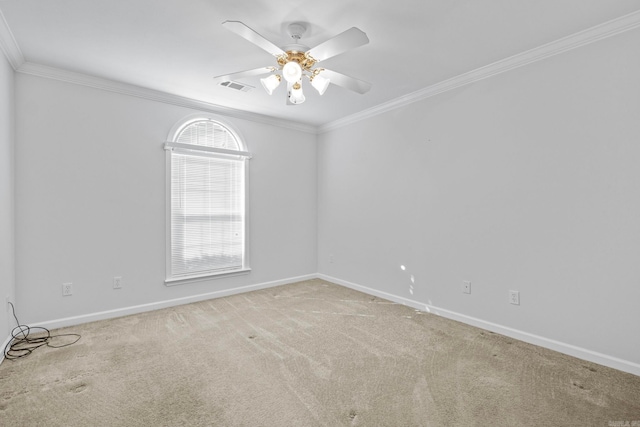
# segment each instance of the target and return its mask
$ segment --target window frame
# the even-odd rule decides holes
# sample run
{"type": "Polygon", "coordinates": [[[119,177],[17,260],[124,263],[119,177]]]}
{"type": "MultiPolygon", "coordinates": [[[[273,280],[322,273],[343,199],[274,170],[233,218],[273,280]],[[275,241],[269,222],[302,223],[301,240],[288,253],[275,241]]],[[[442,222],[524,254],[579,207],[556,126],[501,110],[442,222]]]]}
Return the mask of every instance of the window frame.
{"type": "Polygon", "coordinates": [[[172,127],[164,144],[165,154],[165,254],[165,285],[169,286],[247,274],[251,272],[250,263],[249,208],[249,160],[251,156],[247,149],[246,143],[235,127],[225,120],[213,115],[205,114],[195,114],[187,117],[178,122],[172,127]],[[244,204],[243,257],[242,267],[234,270],[188,275],[172,275],[172,255],[171,251],[172,245],[172,223],[171,218],[172,198],[171,194],[172,174],[172,151],[177,150],[186,151],[192,148],[196,152],[207,153],[202,157],[213,156],[219,158],[227,158],[234,157],[242,159],[244,163],[244,204]],[[239,151],[180,143],[176,142],[182,131],[192,124],[203,121],[211,121],[227,130],[233,136],[239,147],[239,151]]]}

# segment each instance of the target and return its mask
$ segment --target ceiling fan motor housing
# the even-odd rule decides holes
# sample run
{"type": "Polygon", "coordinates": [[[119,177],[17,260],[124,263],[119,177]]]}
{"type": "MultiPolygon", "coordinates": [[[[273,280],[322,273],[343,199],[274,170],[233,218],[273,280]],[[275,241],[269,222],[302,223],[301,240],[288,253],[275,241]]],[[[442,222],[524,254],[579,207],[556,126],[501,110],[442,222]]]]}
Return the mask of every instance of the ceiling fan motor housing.
{"type": "Polygon", "coordinates": [[[304,53],[307,51],[290,50],[286,49],[286,55],[279,56],[277,60],[278,64],[283,68],[288,62],[295,61],[300,65],[303,70],[308,71],[316,64],[316,60],[309,56],[304,53]]]}

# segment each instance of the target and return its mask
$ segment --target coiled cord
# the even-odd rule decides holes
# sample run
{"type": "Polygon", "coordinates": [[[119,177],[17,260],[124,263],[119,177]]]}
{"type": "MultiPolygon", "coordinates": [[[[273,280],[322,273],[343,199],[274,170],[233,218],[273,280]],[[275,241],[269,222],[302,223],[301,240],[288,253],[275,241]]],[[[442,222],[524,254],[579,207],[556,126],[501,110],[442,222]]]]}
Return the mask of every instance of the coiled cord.
{"type": "Polygon", "coordinates": [[[26,325],[21,325],[16,315],[14,305],[10,302],[14,318],[17,325],[11,332],[11,339],[4,348],[4,357],[9,360],[13,360],[28,356],[39,347],[46,346],[53,348],[60,348],[72,345],[79,341],[82,335],[77,334],[64,334],[52,335],[49,329],[42,327],[30,327],[26,325]],[[76,337],[72,342],[58,345],[51,344],[53,339],[63,337],[70,337],[76,337]]]}

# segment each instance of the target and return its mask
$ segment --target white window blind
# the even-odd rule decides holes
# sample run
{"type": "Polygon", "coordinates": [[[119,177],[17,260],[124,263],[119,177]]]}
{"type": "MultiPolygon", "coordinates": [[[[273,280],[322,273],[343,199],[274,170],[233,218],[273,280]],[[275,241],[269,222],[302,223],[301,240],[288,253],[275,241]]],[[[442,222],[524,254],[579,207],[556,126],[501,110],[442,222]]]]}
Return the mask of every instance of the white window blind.
{"type": "Polygon", "coordinates": [[[178,135],[175,140],[180,147],[172,147],[169,143],[171,168],[170,193],[170,269],[167,276],[174,279],[235,271],[245,269],[245,167],[246,157],[234,136],[224,127],[210,120],[203,120],[189,124],[178,135]],[[221,149],[221,153],[203,149],[198,147],[221,149]],[[232,150],[240,154],[235,156],[228,153],[232,150]]]}

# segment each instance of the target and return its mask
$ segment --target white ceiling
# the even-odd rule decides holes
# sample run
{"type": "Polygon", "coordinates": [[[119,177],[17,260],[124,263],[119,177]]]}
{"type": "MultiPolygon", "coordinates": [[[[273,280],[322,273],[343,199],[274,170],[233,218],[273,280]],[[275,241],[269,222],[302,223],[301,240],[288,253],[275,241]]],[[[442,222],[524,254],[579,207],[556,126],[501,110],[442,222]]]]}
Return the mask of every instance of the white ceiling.
{"type": "Polygon", "coordinates": [[[301,0],[140,0],[118,1],[90,0],[0,0],[0,9],[25,61],[139,86],[217,105],[316,126],[326,124],[388,102],[437,83],[627,14],[640,10],[640,2],[633,0],[301,0]],[[361,96],[333,84],[321,98],[310,86],[305,87],[306,103],[295,106],[285,105],[285,89],[281,85],[271,97],[261,88],[258,77],[239,80],[256,88],[246,93],[215,85],[213,76],[276,64],[272,56],[221,26],[224,20],[239,20],[279,46],[290,43],[285,27],[292,22],[307,22],[307,32],[301,42],[312,47],[354,26],[368,34],[371,43],[320,63],[324,67],[370,82],[374,87],[361,96]]]}

